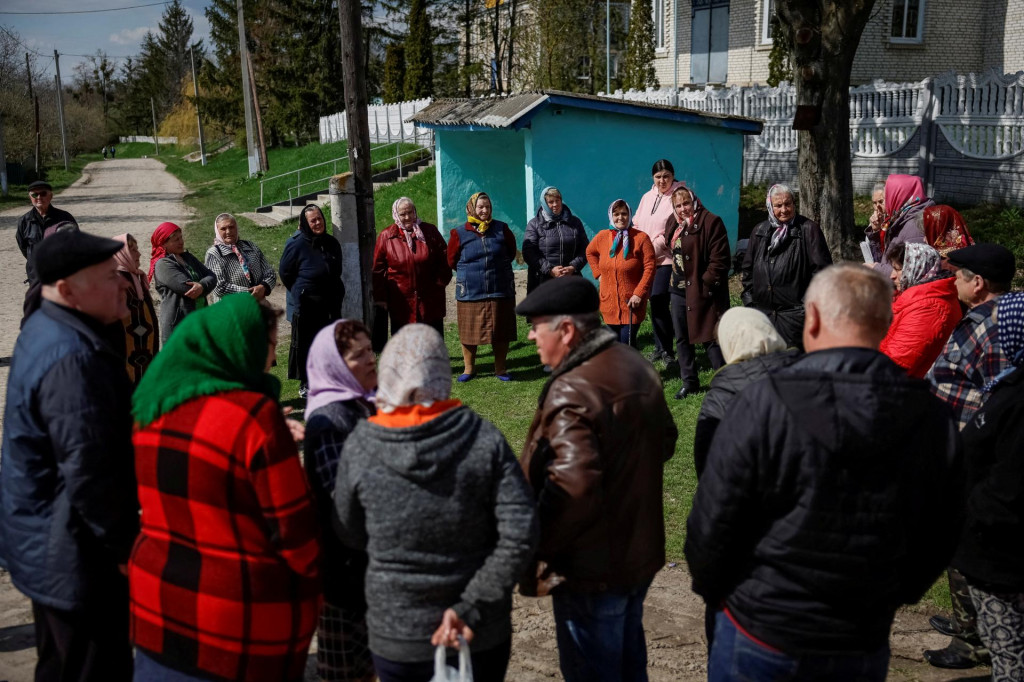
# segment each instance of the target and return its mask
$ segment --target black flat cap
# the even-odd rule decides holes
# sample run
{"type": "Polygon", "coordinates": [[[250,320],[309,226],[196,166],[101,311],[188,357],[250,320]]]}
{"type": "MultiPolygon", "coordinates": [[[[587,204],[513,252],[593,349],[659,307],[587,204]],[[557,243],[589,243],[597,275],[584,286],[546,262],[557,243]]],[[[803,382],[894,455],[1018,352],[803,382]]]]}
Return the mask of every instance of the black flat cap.
{"type": "Polygon", "coordinates": [[[979,244],[949,252],[947,256],[948,262],[952,265],[965,268],[985,279],[1000,283],[1010,283],[1015,273],[1016,267],[1014,255],[1010,250],[997,244],[986,243],[979,244]]]}
{"type": "Polygon", "coordinates": [[[536,288],[516,307],[515,312],[519,315],[529,317],[581,314],[596,312],[599,307],[599,299],[596,287],[582,276],[565,276],[549,280],[536,288]]]}
{"type": "Polygon", "coordinates": [[[50,284],[75,273],[85,268],[102,262],[110,258],[124,246],[121,242],[101,237],[76,230],[58,232],[40,242],[33,248],[32,255],[35,271],[42,284],[50,284]]]}
{"type": "Polygon", "coordinates": [[[38,189],[44,189],[52,191],[52,186],[47,182],[42,180],[38,180],[29,184],[27,189],[30,191],[38,189]]]}

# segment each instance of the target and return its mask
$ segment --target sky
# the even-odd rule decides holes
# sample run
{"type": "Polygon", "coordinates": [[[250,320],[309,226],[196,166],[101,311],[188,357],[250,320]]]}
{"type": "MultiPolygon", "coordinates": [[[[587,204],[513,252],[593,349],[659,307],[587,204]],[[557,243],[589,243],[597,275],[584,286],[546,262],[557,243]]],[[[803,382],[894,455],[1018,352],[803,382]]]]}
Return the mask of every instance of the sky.
{"type": "MultiPolygon", "coordinates": [[[[55,73],[53,54],[55,48],[60,54],[60,68],[62,81],[67,85],[72,81],[74,66],[99,49],[105,52],[120,65],[125,57],[133,57],[138,55],[143,37],[148,29],[156,33],[158,24],[167,3],[153,4],[156,0],[0,0],[0,26],[17,32],[24,47],[41,54],[36,61],[36,70],[41,78],[53,79],[55,73]],[[81,13],[85,10],[103,10],[128,7],[137,8],[112,11],[81,13]],[[13,14],[16,12],[30,12],[38,14],[13,14]]],[[[182,4],[193,20],[193,40],[201,39],[209,46],[209,26],[203,11],[209,0],[182,0],[182,4]]]]}

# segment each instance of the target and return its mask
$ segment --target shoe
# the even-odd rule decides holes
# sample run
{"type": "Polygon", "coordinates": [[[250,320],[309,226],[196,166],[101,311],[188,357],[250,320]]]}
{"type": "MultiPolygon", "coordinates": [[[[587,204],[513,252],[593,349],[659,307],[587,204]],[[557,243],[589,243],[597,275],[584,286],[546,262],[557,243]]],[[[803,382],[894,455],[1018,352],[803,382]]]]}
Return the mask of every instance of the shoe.
{"type": "Polygon", "coordinates": [[[512,377],[509,373],[505,373],[496,375],[496,376],[500,381],[504,382],[508,382],[512,381],[512,377]]]}
{"type": "Polygon", "coordinates": [[[666,354],[661,350],[656,349],[647,356],[647,359],[652,363],[660,361],[664,361],[666,358],[666,354]]]}
{"type": "Polygon", "coordinates": [[[475,374],[462,373],[457,379],[458,382],[463,383],[467,382],[474,378],[475,378],[475,374]]]}
{"type": "Polygon", "coordinates": [[[298,394],[299,398],[304,399],[308,398],[308,385],[300,385],[298,390],[298,394]]]}
{"type": "Polygon", "coordinates": [[[698,392],[699,388],[696,388],[684,386],[675,394],[674,399],[679,400],[684,400],[687,396],[698,392]]]}
{"type": "Polygon", "coordinates": [[[954,637],[960,635],[960,629],[953,620],[937,615],[931,617],[929,620],[929,624],[937,631],[942,634],[950,637],[954,637]]]}
{"type": "Polygon", "coordinates": [[[931,665],[938,668],[947,669],[969,669],[981,664],[977,661],[969,658],[949,647],[936,650],[926,650],[923,654],[924,659],[931,665]]]}

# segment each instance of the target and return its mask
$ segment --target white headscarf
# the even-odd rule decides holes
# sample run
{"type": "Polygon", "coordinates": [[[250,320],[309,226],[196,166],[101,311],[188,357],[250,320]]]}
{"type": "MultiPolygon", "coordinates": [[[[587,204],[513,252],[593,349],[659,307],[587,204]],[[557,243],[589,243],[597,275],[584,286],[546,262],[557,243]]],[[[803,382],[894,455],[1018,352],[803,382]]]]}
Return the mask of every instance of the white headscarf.
{"type": "Polygon", "coordinates": [[[397,407],[418,404],[429,405],[449,398],[451,391],[451,367],[447,348],[441,335],[431,326],[415,323],[403,326],[388,342],[380,357],[378,368],[377,409],[385,413],[391,412],[397,407]]]}
{"type": "Polygon", "coordinates": [[[718,324],[718,339],[724,358],[728,364],[739,362],[786,349],[786,344],[774,327],[768,317],[761,312],[752,308],[742,307],[733,307],[725,312],[718,324]]]}

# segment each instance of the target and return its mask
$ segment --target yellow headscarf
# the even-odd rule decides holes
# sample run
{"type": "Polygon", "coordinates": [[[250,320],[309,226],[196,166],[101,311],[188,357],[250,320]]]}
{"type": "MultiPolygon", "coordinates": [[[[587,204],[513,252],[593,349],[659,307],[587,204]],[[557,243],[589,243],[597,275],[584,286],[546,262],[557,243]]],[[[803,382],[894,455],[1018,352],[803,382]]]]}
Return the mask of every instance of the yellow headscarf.
{"type": "Polygon", "coordinates": [[[492,204],[492,215],[490,219],[486,221],[481,220],[477,215],[475,207],[478,199],[481,197],[487,198],[490,203],[490,197],[484,192],[479,192],[472,195],[469,199],[466,205],[467,222],[474,226],[475,230],[480,234],[485,233],[490,226],[493,219],[493,201],[492,204]]]}

